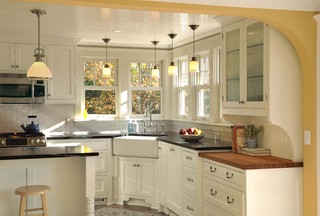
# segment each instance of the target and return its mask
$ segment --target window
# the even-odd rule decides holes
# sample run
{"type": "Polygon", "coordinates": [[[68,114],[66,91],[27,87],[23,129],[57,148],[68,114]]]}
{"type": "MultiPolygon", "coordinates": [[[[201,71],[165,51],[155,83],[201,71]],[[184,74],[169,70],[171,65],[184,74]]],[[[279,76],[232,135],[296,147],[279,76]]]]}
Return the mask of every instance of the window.
{"type": "Polygon", "coordinates": [[[209,54],[199,55],[199,72],[197,75],[196,90],[197,88],[197,116],[202,117],[209,117],[210,115],[210,67],[209,54]]]}
{"type": "Polygon", "coordinates": [[[105,116],[116,115],[117,113],[117,91],[116,68],[117,63],[115,60],[108,62],[108,63],[111,68],[111,77],[106,77],[102,75],[103,68],[105,64],[105,61],[87,59],[83,61],[83,73],[84,77],[83,81],[84,97],[84,105],[86,110],[89,115],[95,115],[99,116],[101,115],[105,116]]]}
{"type": "Polygon", "coordinates": [[[152,114],[161,114],[161,94],[162,90],[160,80],[160,78],[155,78],[151,77],[151,72],[153,67],[153,63],[139,62],[132,62],[130,65],[130,79],[131,99],[132,107],[131,111],[133,115],[145,114],[147,107],[151,110],[152,114]]]}
{"type": "Polygon", "coordinates": [[[188,62],[187,58],[183,58],[178,61],[178,112],[179,116],[181,116],[185,117],[189,115],[189,79],[188,62]]]}

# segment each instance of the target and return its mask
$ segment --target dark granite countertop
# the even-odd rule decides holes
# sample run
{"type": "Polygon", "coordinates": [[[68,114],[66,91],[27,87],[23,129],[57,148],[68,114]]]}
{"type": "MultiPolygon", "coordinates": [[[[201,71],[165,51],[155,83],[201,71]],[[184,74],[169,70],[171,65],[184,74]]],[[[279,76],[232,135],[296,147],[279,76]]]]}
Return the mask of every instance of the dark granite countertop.
{"type": "Polygon", "coordinates": [[[218,140],[215,143],[213,139],[204,138],[198,141],[194,142],[187,142],[181,138],[180,138],[178,134],[171,134],[167,136],[165,136],[157,137],[157,140],[169,143],[183,147],[199,151],[218,150],[230,150],[231,152],[232,146],[231,142],[227,142],[218,140]]]}
{"type": "Polygon", "coordinates": [[[0,160],[26,159],[47,158],[70,157],[80,157],[97,156],[100,154],[97,152],[93,151],[90,147],[84,146],[76,146],[74,147],[27,147],[5,148],[0,148],[0,160]]]}

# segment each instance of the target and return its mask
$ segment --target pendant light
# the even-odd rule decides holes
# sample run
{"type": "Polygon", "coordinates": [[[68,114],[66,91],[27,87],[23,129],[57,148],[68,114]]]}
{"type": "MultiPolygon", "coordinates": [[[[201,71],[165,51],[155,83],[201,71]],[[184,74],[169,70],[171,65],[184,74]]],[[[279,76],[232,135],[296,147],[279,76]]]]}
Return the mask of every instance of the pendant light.
{"type": "Polygon", "coordinates": [[[103,76],[105,76],[110,77],[111,75],[111,68],[107,62],[107,46],[108,42],[112,39],[108,38],[104,38],[102,39],[106,44],[106,63],[103,69],[103,76]]]}
{"type": "Polygon", "coordinates": [[[156,63],[156,47],[159,42],[160,41],[151,41],[151,42],[155,47],[155,62],[153,70],[152,68],[152,72],[151,76],[157,78],[161,77],[160,76],[160,73],[158,65],[156,63]]]}
{"type": "Polygon", "coordinates": [[[176,34],[175,34],[171,33],[173,34],[168,34],[168,35],[172,40],[172,60],[168,68],[168,75],[171,76],[176,76],[177,74],[177,67],[176,67],[174,62],[173,59],[173,39],[178,35],[176,34]]]}
{"type": "Polygon", "coordinates": [[[196,58],[195,51],[195,30],[200,26],[198,25],[189,25],[189,26],[193,31],[193,56],[190,62],[189,63],[189,72],[198,72],[199,70],[199,64],[196,58]]]}
{"type": "Polygon", "coordinates": [[[44,51],[41,47],[40,49],[40,15],[45,15],[47,11],[39,9],[34,9],[30,11],[32,12],[32,13],[37,15],[38,19],[38,48],[35,49],[34,53],[34,57],[36,57],[36,58],[35,62],[31,65],[27,72],[27,77],[28,79],[39,80],[45,80],[50,79],[52,78],[52,74],[48,67],[47,66],[42,60],[43,57],[45,57],[44,51]]]}

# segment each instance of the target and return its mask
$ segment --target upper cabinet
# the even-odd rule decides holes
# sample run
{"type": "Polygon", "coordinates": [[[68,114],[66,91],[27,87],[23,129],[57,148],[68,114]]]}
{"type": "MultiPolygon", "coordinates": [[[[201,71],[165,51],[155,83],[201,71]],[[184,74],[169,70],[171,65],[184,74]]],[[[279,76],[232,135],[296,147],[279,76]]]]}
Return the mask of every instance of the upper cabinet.
{"type": "Polygon", "coordinates": [[[0,42],[0,72],[7,73],[26,73],[28,69],[32,64],[35,60],[34,54],[34,50],[37,48],[37,44],[21,43],[4,43],[0,42]]]}
{"type": "Polygon", "coordinates": [[[223,92],[222,96],[223,110],[222,109],[223,114],[247,114],[248,109],[251,115],[264,115],[266,107],[267,95],[266,87],[267,85],[265,77],[265,34],[267,26],[260,22],[249,20],[241,20],[230,24],[222,25],[223,49],[222,61],[223,79],[223,92]]]}
{"type": "Polygon", "coordinates": [[[69,103],[75,103],[76,94],[75,93],[75,53],[76,45],[47,45],[47,60],[48,66],[52,73],[52,79],[48,81],[47,92],[47,98],[46,103],[60,103],[64,104],[69,103]]]}

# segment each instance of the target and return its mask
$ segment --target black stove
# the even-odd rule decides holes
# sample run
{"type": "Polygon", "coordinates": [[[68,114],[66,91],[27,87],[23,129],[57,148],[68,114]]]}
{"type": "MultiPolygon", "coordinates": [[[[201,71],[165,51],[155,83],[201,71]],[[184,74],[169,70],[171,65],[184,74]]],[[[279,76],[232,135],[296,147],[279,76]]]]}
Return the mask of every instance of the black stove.
{"type": "Polygon", "coordinates": [[[14,133],[9,133],[0,133],[0,147],[25,147],[46,146],[47,141],[46,136],[42,133],[41,132],[36,134],[30,134],[22,132],[14,133]]]}

